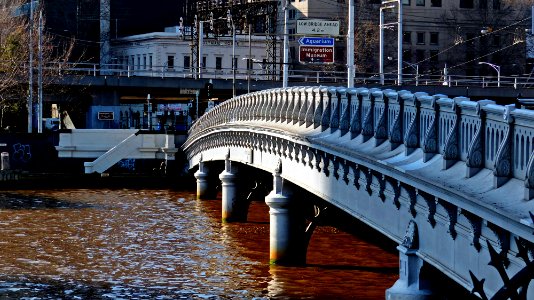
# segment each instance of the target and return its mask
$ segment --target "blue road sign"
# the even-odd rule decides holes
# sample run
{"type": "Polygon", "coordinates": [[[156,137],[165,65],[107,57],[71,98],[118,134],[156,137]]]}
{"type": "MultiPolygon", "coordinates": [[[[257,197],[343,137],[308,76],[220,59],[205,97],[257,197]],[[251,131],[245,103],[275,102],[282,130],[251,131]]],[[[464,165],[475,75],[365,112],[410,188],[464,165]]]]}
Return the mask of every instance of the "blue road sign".
{"type": "Polygon", "coordinates": [[[299,44],[305,46],[326,46],[330,47],[334,46],[334,38],[314,37],[303,37],[299,39],[299,44]]]}

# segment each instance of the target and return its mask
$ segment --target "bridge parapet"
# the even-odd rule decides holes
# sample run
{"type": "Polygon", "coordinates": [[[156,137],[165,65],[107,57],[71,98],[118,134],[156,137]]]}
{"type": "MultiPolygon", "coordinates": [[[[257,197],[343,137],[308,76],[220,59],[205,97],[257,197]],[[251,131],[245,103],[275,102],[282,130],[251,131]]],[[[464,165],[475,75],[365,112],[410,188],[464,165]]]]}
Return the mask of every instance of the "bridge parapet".
{"type": "MultiPolygon", "coordinates": [[[[480,282],[470,274],[471,269],[480,278],[486,278],[486,295],[499,294],[500,280],[485,259],[497,248],[509,275],[520,274],[521,262],[534,266],[528,259],[516,259],[524,247],[534,250],[533,221],[534,202],[530,201],[534,196],[534,111],[499,105],[490,100],[473,101],[465,97],[448,98],[444,95],[431,95],[427,93],[359,88],[335,88],[318,86],[267,90],[240,96],[221,104],[197,121],[192,127],[184,148],[192,165],[200,162],[223,159],[222,152],[227,153],[226,159],[269,171],[276,160],[287,166],[280,176],[347,211],[396,241],[402,241],[407,222],[414,220],[420,228],[421,244],[416,254],[468,288],[475,288],[480,282]]],[[[497,258],[491,257],[491,264],[497,266],[497,258]]]]}
{"type": "Polygon", "coordinates": [[[534,112],[526,109],[517,109],[512,105],[497,105],[491,100],[472,101],[465,97],[448,98],[444,95],[428,95],[427,93],[359,88],[352,89],[328,87],[293,87],[285,89],[280,88],[256,92],[236,97],[218,106],[196,122],[190,130],[191,139],[202,130],[215,126],[236,122],[260,121],[312,128],[321,127],[322,131],[333,133],[339,130],[342,136],[349,134],[351,139],[362,136],[364,142],[374,137],[376,147],[388,139],[393,149],[404,143],[406,155],[420,148],[424,154],[425,163],[438,153],[444,157],[443,169],[447,169],[460,160],[467,165],[466,177],[472,177],[482,168],[493,170],[494,178],[494,187],[499,188],[511,178],[525,180],[525,199],[532,199],[534,192],[534,162],[532,154],[534,147],[534,112]]]}

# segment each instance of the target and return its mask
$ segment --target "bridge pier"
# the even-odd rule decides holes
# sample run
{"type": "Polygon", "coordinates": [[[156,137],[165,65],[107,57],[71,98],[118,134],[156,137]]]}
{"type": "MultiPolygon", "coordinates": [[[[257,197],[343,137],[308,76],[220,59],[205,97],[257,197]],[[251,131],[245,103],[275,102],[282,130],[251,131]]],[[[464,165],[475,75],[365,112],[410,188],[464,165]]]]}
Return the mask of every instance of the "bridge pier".
{"type": "Polygon", "coordinates": [[[207,167],[203,161],[199,161],[199,168],[194,174],[195,179],[196,177],[197,187],[197,199],[207,199],[208,197],[209,192],[208,187],[209,189],[208,178],[208,171],[207,167]]]}
{"type": "Polygon", "coordinates": [[[418,240],[417,226],[415,222],[411,221],[408,226],[408,228],[402,244],[396,248],[399,250],[399,278],[392,287],[386,290],[386,300],[420,300],[433,299],[433,295],[431,291],[425,288],[425,282],[421,277],[421,269],[424,262],[421,258],[417,256],[418,240]]]}
{"type": "Polygon", "coordinates": [[[302,244],[299,233],[299,218],[294,215],[292,202],[295,200],[291,198],[291,194],[287,187],[283,187],[284,183],[280,175],[279,169],[273,175],[273,190],[266,196],[265,201],[270,208],[269,212],[270,216],[270,264],[289,265],[305,264],[305,254],[301,249],[302,244]]]}
{"type": "MultiPolygon", "coordinates": [[[[236,173],[235,168],[233,168],[230,160],[226,157],[225,163],[225,167],[224,172],[220,173],[219,177],[221,181],[222,193],[222,222],[229,222],[237,220],[242,218],[238,211],[236,207],[238,199],[237,187],[235,182],[236,178],[236,173]]],[[[246,213],[245,218],[246,220],[246,213]]]]}

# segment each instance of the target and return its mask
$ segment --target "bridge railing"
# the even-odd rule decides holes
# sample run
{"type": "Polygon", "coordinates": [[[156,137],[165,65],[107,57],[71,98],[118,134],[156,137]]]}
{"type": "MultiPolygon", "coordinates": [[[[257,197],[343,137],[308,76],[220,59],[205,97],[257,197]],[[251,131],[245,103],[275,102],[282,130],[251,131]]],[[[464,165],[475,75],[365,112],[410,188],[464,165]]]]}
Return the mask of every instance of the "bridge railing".
{"type": "Polygon", "coordinates": [[[361,143],[373,139],[376,146],[388,141],[392,150],[403,144],[407,155],[417,151],[421,151],[425,162],[440,154],[443,159],[443,169],[448,169],[458,162],[466,164],[466,177],[472,177],[484,168],[492,170],[494,177],[494,187],[498,188],[512,178],[525,181],[525,199],[534,198],[534,111],[509,105],[496,105],[494,101],[488,100],[473,101],[465,97],[449,98],[445,95],[429,95],[423,92],[400,91],[360,88],[318,87],[299,87],[271,89],[238,96],[219,105],[198,120],[190,129],[190,141],[207,129],[221,125],[251,122],[273,123],[291,125],[297,128],[305,128],[334,133],[339,131],[340,138],[348,135],[351,139],[362,138],[361,143]]]}
{"type": "MultiPolygon", "coordinates": [[[[152,77],[168,78],[172,77],[187,78],[199,78],[198,67],[185,68],[177,66],[155,65],[141,65],[107,64],[103,65],[85,62],[54,62],[45,64],[43,69],[52,74],[64,75],[66,74],[82,76],[152,77]]],[[[529,74],[520,74],[512,76],[473,76],[451,75],[445,76],[437,74],[419,74],[403,73],[402,80],[402,85],[418,85],[462,87],[466,86],[495,88],[499,87],[516,88],[534,88],[534,78],[529,74]]],[[[293,70],[289,71],[288,78],[289,82],[334,83],[345,84],[347,80],[346,71],[324,70],[293,70]]],[[[282,72],[278,69],[257,68],[251,69],[238,67],[236,71],[235,78],[239,80],[262,81],[282,81],[282,72]]],[[[232,80],[234,76],[232,68],[201,68],[200,78],[232,80]]],[[[380,74],[370,73],[356,73],[354,81],[356,85],[381,85],[380,74]]],[[[398,85],[397,73],[384,73],[384,86],[398,85]]],[[[0,69],[13,66],[14,62],[0,60],[0,69]]],[[[28,68],[27,62],[19,62],[19,67],[28,68]]]]}

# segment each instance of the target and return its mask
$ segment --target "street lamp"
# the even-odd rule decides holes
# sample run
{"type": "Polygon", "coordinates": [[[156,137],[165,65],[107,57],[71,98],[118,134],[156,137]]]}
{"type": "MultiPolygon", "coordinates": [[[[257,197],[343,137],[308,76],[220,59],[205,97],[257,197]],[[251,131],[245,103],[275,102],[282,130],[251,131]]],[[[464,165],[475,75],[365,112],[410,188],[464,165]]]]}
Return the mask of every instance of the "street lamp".
{"type": "Polygon", "coordinates": [[[402,85],[402,64],[401,60],[402,54],[402,45],[403,41],[402,30],[402,18],[403,12],[402,5],[403,5],[401,0],[382,0],[380,10],[379,40],[379,64],[380,84],[384,85],[384,28],[390,28],[395,25],[397,25],[398,34],[397,39],[398,71],[398,85],[402,85]],[[397,22],[390,23],[386,24],[384,22],[384,10],[390,9],[394,9],[396,6],[398,9],[398,17],[397,22]]]}
{"type": "Polygon", "coordinates": [[[478,62],[478,64],[484,64],[488,65],[493,68],[493,69],[497,71],[497,86],[500,87],[500,71],[501,67],[497,65],[487,62],[478,62]]]}

